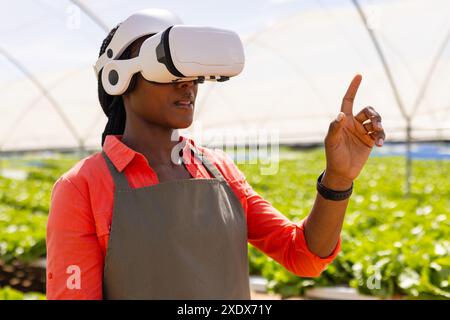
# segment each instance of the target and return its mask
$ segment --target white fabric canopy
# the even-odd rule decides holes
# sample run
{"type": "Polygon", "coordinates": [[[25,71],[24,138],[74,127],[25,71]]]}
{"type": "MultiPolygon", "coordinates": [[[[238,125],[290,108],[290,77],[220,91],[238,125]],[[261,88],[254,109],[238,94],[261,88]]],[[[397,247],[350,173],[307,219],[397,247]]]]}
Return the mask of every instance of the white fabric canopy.
{"type": "Polygon", "coordinates": [[[450,2],[445,0],[358,1],[367,19],[367,29],[352,1],[291,1],[287,0],[214,2],[208,1],[120,1],[92,0],[86,1],[22,0],[9,3],[0,13],[0,111],[0,151],[55,148],[99,147],[106,120],[97,99],[97,83],[92,67],[106,32],[103,25],[109,29],[135,11],[149,7],[166,8],[178,14],[186,23],[221,27],[236,30],[245,44],[246,65],[242,74],[226,83],[206,83],[199,86],[194,125],[184,132],[207,143],[220,143],[230,134],[242,136],[249,141],[254,134],[273,133],[284,143],[306,143],[323,142],[330,121],[339,113],[340,101],[354,73],[362,73],[363,79],[355,104],[354,114],[369,104],[381,114],[388,141],[406,139],[406,122],[368,30],[373,32],[386,59],[406,115],[412,117],[412,137],[416,140],[450,140],[450,46],[448,42],[450,27],[450,2]]]}

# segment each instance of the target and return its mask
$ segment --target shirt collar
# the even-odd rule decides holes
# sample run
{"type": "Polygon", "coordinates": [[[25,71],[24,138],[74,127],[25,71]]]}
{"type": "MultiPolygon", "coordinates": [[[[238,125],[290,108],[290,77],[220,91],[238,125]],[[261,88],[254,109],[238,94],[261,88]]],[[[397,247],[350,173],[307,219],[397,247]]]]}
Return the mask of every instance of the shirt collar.
{"type": "MultiPolygon", "coordinates": [[[[103,147],[103,151],[105,152],[119,172],[122,172],[134,158],[137,154],[145,158],[142,154],[130,148],[121,141],[123,135],[107,135],[103,147]]],[[[184,143],[183,152],[184,156],[188,147],[189,149],[189,144],[195,146],[194,142],[190,139],[188,139],[180,135],[180,139],[179,141],[184,143]]]]}

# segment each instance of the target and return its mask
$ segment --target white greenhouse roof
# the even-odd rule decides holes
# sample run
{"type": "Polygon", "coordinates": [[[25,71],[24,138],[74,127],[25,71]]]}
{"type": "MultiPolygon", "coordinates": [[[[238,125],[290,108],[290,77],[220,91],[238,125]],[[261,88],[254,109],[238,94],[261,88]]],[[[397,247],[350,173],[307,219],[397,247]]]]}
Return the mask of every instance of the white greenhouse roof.
{"type": "Polygon", "coordinates": [[[82,1],[22,0],[10,2],[0,13],[0,142],[0,151],[56,148],[99,147],[106,120],[97,99],[97,83],[92,67],[107,31],[135,11],[150,7],[165,8],[179,15],[185,23],[221,27],[237,31],[244,43],[246,64],[242,74],[224,83],[206,83],[199,86],[194,123],[187,133],[195,138],[201,136],[201,141],[211,141],[212,137],[223,137],[222,133],[275,132],[283,143],[314,143],[323,141],[330,121],[339,113],[341,99],[353,75],[359,72],[364,77],[355,102],[354,113],[371,104],[381,115],[388,140],[403,141],[406,136],[406,116],[411,118],[413,140],[450,140],[450,0],[337,1],[292,1],[288,0],[242,1],[188,1],[174,0],[142,1],[96,0],[82,1]],[[378,44],[392,78],[391,84],[381,61],[374,39],[378,44]],[[355,4],[360,6],[366,19],[364,24],[355,4]],[[399,94],[396,100],[393,84],[399,94]]]}

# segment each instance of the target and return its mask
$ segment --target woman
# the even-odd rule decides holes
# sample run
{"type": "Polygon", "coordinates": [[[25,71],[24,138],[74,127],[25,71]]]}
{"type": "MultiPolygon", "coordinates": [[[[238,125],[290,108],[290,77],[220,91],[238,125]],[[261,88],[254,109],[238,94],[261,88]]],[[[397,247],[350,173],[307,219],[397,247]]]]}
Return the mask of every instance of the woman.
{"type": "MultiPolygon", "coordinates": [[[[361,80],[359,74],[353,79],[343,100],[340,114],[330,125],[325,141],[327,168],[318,179],[316,200],[308,217],[299,223],[293,223],[253,190],[237,167],[224,153],[199,146],[193,140],[177,135],[177,129],[189,127],[193,121],[194,106],[198,85],[194,80],[167,84],[149,82],[136,72],[125,94],[114,97],[106,94],[99,75],[98,91],[100,104],[109,119],[102,137],[102,151],[83,159],[57,180],[53,189],[47,231],[47,299],[250,299],[247,248],[247,241],[293,273],[303,277],[317,277],[340,251],[340,232],[354,179],[358,176],[374,145],[381,146],[385,137],[379,114],[371,107],[364,108],[354,117],[352,111],[354,98],[361,80]],[[178,150],[182,162],[171,161],[178,150]]],[[[133,41],[119,58],[129,59],[138,55],[142,42],[153,34],[179,22],[178,18],[166,11],[147,11],[148,19],[153,19],[160,28],[133,41]]],[[[102,44],[99,57],[105,52],[120,24],[111,31],[102,44]]]]}

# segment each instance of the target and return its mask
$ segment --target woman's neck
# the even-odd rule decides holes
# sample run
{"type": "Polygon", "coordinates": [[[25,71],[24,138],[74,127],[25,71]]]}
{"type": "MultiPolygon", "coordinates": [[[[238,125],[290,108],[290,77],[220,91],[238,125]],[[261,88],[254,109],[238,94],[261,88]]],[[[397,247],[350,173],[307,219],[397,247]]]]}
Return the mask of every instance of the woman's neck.
{"type": "Polygon", "coordinates": [[[175,166],[176,164],[172,162],[171,154],[173,149],[179,142],[179,138],[178,129],[166,128],[152,124],[135,122],[130,126],[127,121],[122,139],[122,142],[130,148],[144,155],[151,166],[175,166]]]}

